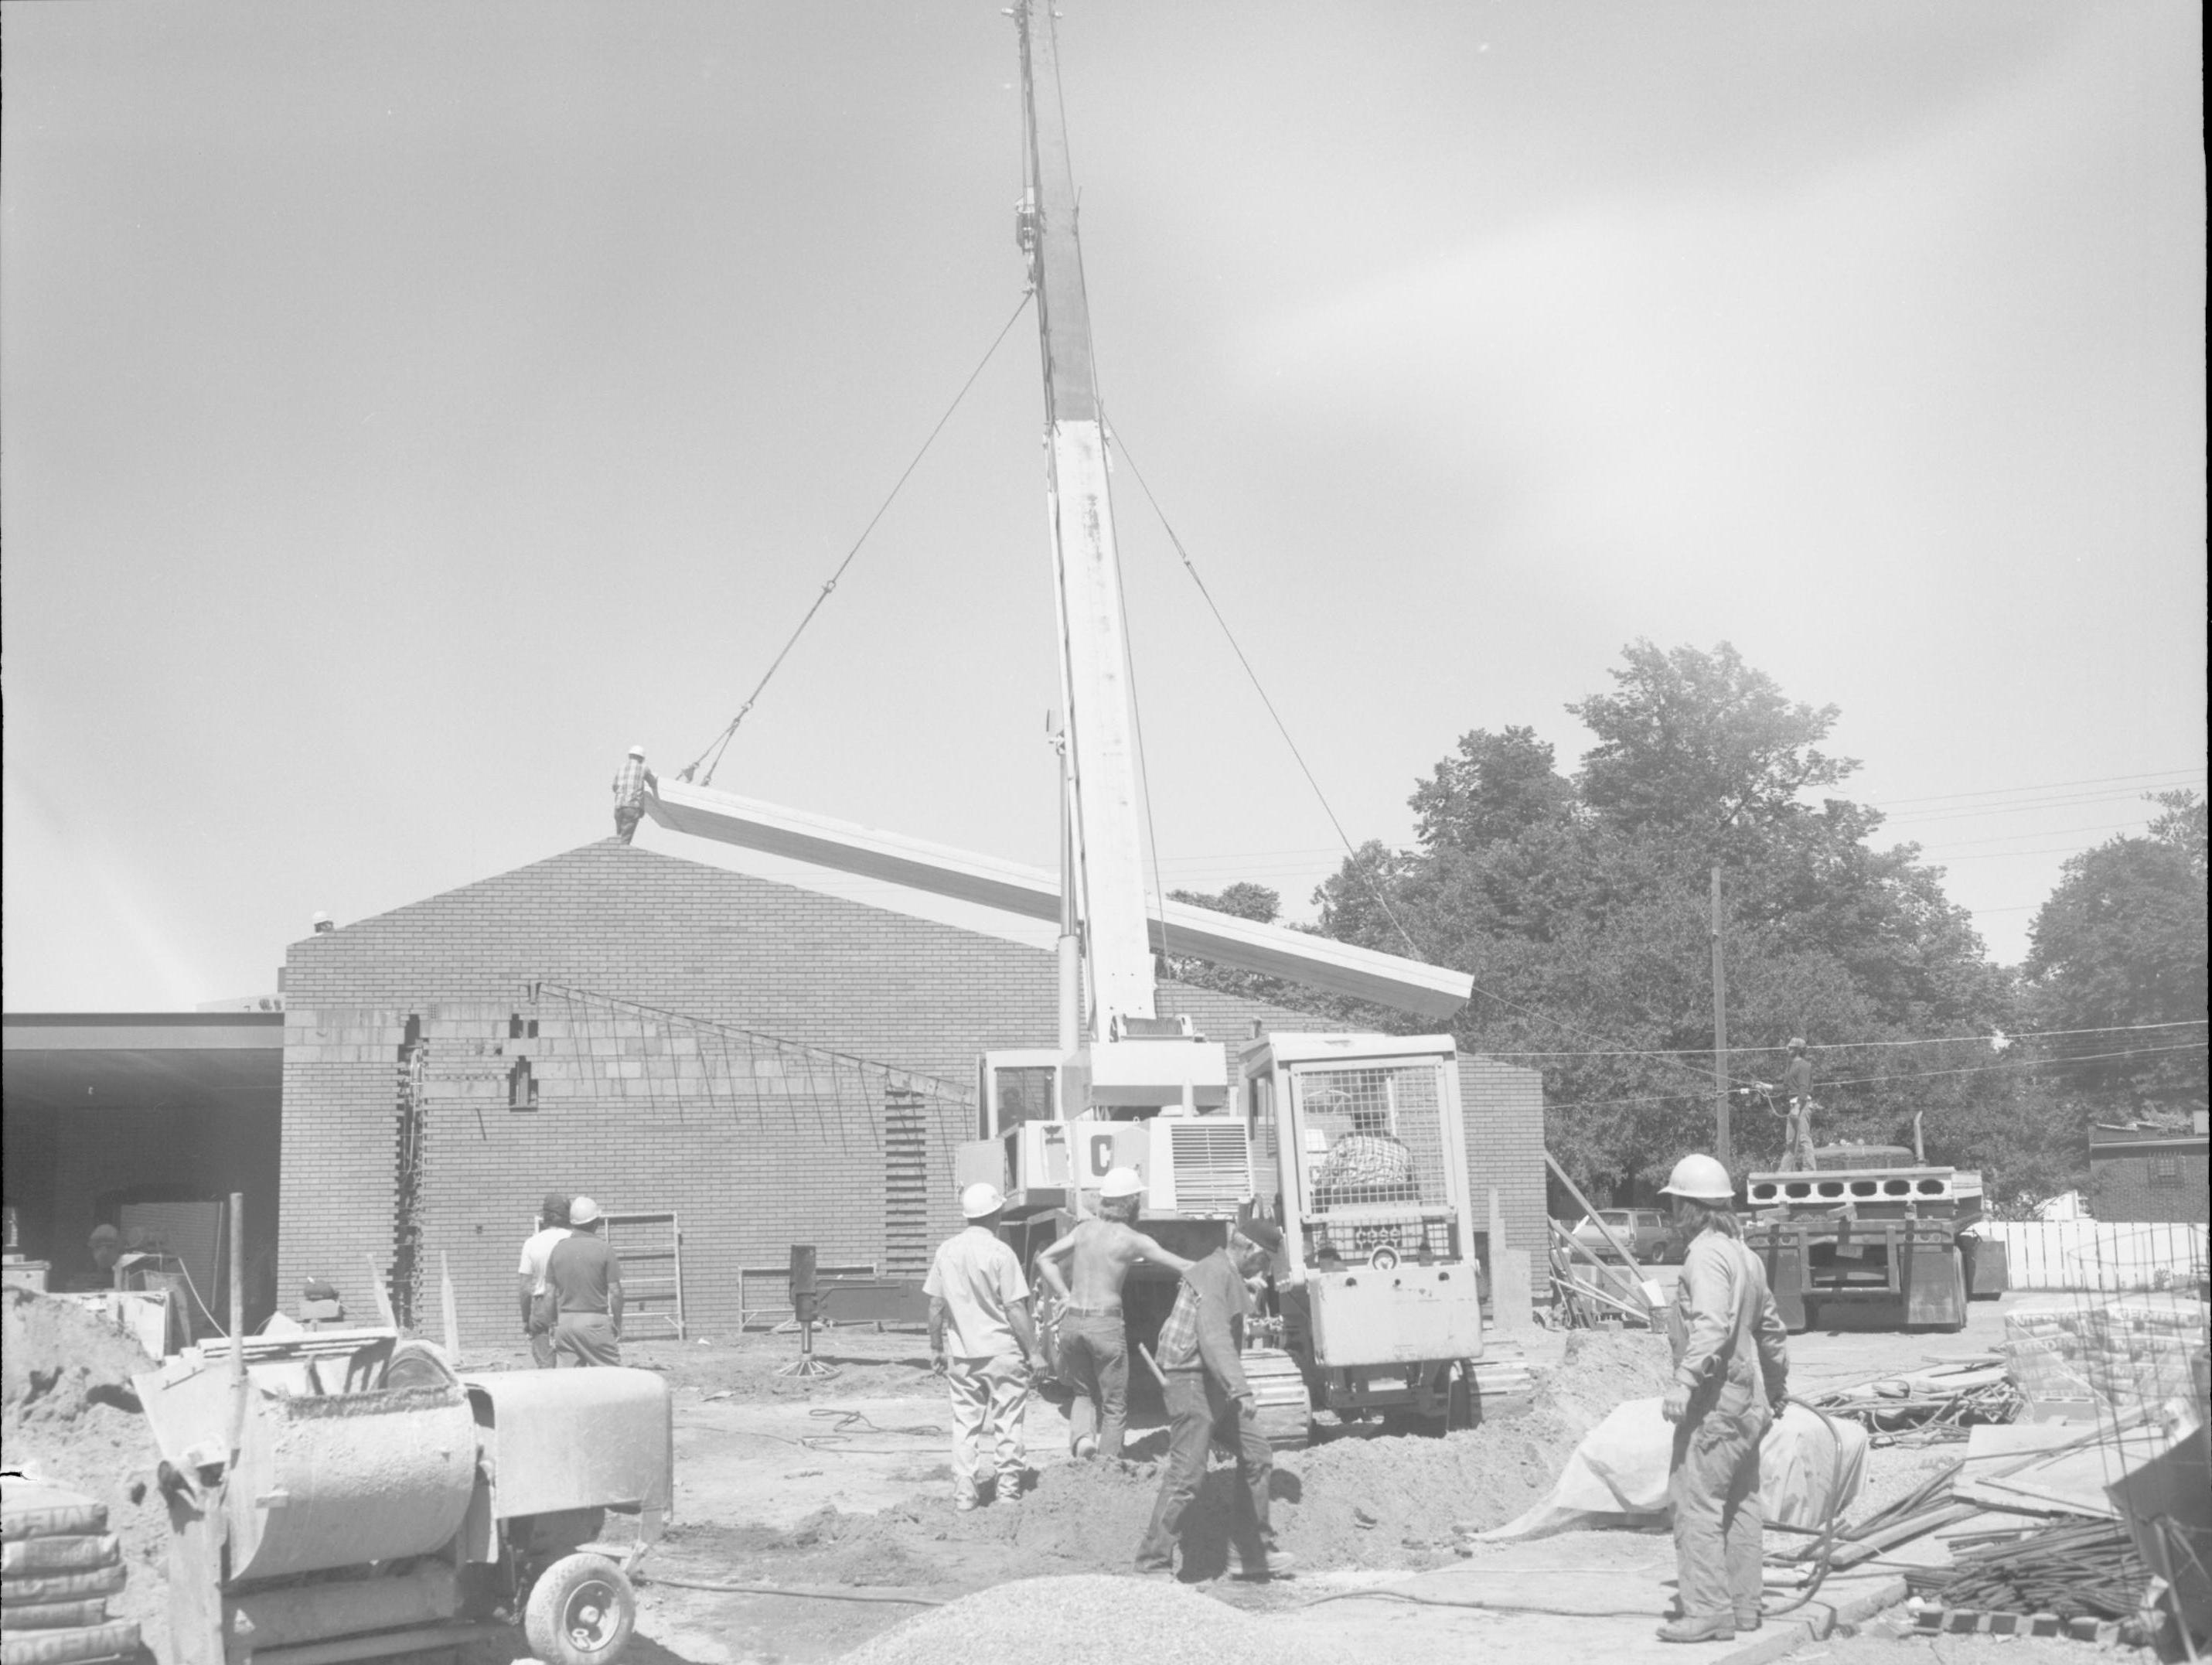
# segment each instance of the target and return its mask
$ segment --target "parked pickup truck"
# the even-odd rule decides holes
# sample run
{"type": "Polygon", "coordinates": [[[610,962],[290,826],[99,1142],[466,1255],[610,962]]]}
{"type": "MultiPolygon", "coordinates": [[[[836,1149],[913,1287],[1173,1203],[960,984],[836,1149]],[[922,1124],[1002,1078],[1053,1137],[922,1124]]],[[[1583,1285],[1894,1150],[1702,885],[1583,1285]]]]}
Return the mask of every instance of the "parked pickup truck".
{"type": "MultiPolygon", "coordinates": [[[[1656,1209],[1600,1209],[1597,1216],[1640,1263],[1662,1263],[1679,1258],[1679,1251],[1667,1214],[1656,1209]]],[[[1571,1234],[1602,1260],[1618,1258],[1594,1218],[1585,1215],[1571,1234]]]]}

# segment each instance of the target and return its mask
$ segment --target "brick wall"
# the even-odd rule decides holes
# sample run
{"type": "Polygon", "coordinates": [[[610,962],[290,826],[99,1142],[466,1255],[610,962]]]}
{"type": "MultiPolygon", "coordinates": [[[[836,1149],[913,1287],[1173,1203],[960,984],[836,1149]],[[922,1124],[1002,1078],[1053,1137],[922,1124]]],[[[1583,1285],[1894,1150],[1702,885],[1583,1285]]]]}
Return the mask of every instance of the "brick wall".
{"type": "Polygon", "coordinates": [[[2212,1170],[2204,1146],[2191,1150],[2130,1151],[2093,1148],[2091,1154],[2091,1212],[2099,1222],[2205,1222],[2212,1217],[2212,1170]]]}
{"type": "MultiPolygon", "coordinates": [[[[513,1267],[538,1200],[549,1188],[586,1192],[612,1212],[674,1211],[682,1218],[688,1315],[695,1334],[725,1333],[737,1322],[738,1267],[781,1266],[793,1242],[813,1242],[825,1265],[884,1259],[883,1094],[890,1081],[925,1089],[931,1108],[932,1231],[956,1229],[951,1148],[970,1133],[974,1061],[986,1048],[1051,1046],[1055,1031],[1054,963],[1049,952],[606,841],[293,945],[287,958],[281,1291],[288,1303],[309,1275],[331,1279],[356,1313],[374,1310],[369,1268],[392,1260],[399,1050],[412,1017],[424,1043],[423,1327],[434,1328],[440,1255],[452,1270],[465,1337],[477,1342],[517,1333],[513,1267]],[[509,1077],[524,1057],[538,1085],[537,1108],[511,1106],[509,1077]]],[[[1468,1059],[1462,1066],[1478,1224],[1497,1183],[1514,1244],[1542,1247],[1540,1079],[1534,1072],[1468,1059]]],[[[1164,985],[1160,1009],[1187,1014],[1234,1060],[1255,1019],[1275,1029],[1340,1027],[1296,1012],[1208,990],[1164,985]]]]}

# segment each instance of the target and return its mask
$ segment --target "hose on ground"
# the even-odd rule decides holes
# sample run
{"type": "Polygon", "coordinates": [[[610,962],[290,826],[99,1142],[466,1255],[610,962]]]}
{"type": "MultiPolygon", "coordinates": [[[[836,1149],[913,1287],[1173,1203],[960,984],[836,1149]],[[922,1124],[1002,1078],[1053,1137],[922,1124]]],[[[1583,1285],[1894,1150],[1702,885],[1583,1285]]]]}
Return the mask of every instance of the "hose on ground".
{"type": "Polygon", "coordinates": [[[939,1607],[948,1604],[941,1599],[884,1590],[836,1589],[819,1587],[777,1585],[763,1583],[696,1581],[656,1572],[638,1582],[710,1593],[738,1594],[795,1597],[801,1599],[939,1607]]]}

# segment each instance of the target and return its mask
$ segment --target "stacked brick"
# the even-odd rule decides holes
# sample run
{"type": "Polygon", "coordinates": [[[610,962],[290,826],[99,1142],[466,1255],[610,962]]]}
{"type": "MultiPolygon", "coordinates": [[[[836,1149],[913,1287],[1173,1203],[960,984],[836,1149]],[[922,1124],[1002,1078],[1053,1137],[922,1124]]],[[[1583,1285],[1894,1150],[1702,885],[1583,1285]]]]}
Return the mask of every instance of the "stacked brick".
{"type": "MultiPolygon", "coordinates": [[[[958,1228],[951,1151],[975,1133],[971,1082],[981,1051],[1054,1043],[1055,971],[1049,952],[606,841],[293,945],[288,957],[280,1294],[289,1302],[308,1277],[330,1279],[355,1312],[374,1310],[368,1267],[389,1264],[395,1239],[394,1081],[412,1018],[424,1046],[415,1211],[425,1283],[449,1267],[467,1340],[520,1334],[513,1269],[538,1200],[551,1188],[587,1193],[612,1212],[675,1211],[682,1224],[686,1311],[694,1334],[726,1334],[738,1324],[740,1270],[782,1268],[793,1243],[814,1243],[822,1264],[892,1266],[958,1228]],[[922,1199],[916,1207],[911,1122],[889,1103],[898,1091],[921,1094],[922,1199]]],[[[1512,1244],[1540,1250],[1544,1242],[1540,1079],[1532,1072],[1473,1059],[1462,1065],[1477,1219],[1498,1185],[1512,1244]]],[[[1213,991],[1164,985],[1160,1002],[1223,1045],[1231,1070],[1255,1021],[1277,1030],[1346,1026],[1213,991]]]]}
{"type": "Polygon", "coordinates": [[[106,1600],[124,1589],[126,1576],[117,1537],[107,1532],[106,1507],[81,1494],[42,1480],[11,1474],[0,1478],[0,1648],[6,1665],[62,1665],[125,1657],[137,1652],[140,1638],[137,1623],[107,1619],[106,1600]]]}
{"type": "Polygon", "coordinates": [[[2207,1308],[2203,1302],[2184,1299],[2168,1303],[2117,1302],[2097,1305],[2082,1303],[2025,1307],[2006,1315],[2004,1352],[2008,1374],[2027,1399],[2036,1401],[2091,1401],[2110,1413],[2161,1406],[2175,1397],[2205,1398],[2212,1370],[2212,1353],[2208,1353],[2207,1308]]]}

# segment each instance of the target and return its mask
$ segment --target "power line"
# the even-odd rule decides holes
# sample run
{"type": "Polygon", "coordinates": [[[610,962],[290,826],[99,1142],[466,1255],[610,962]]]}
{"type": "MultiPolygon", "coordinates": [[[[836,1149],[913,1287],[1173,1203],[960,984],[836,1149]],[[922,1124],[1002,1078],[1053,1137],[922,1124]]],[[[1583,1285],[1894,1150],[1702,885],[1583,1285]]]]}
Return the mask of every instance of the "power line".
{"type": "MultiPolygon", "coordinates": [[[[1807,1049],[1813,1052],[1844,1051],[1862,1048],[1968,1043],[1987,1045],[1998,1037],[2015,1045],[2031,1041],[2089,1035],[2136,1033],[2203,1025],[2210,1019],[2190,1019],[2142,1024],[2105,1026],[2086,1029],[2029,1031],[1997,1036],[1982,1034],[1812,1044],[1807,1049]]],[[[1635,1056],[1711,1056],[1711,1048],[1580,1052],[1563,1051],[1547,1052],[1484,1050],[1484,1055],[1502,1058],[1635,1056]]],[[[1730,1046],[1730,1053],[1778,1053],[1790,1049],[1783,1046],[1730,1046]]]]}
{"type": "Polygon", "coordinates": [[[1028,307],[1035,292],[1025,290],[1019,302],[869,520],[728,725],[677,778],[689,781],[710,752],[715,754],[701,784],[710,784],[714,773],[740,725],[845,573],[992,358],[1009,331],[1028,307]]]}

